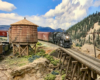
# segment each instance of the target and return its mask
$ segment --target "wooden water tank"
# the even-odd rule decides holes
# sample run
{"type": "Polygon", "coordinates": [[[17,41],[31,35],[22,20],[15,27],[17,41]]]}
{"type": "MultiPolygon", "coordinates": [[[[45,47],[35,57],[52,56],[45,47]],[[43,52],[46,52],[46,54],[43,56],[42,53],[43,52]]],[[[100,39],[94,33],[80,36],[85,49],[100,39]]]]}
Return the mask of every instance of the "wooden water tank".
{"type": "Polygon", "coordinates": [[[10,31],[9,29],[10,39],[11,39],[10,42],[13,43],[26,43],[30,44],[35,43],[38,41],[37,34],[37,27],[39,26],[29,21],[24,18],[24,19],[15,23],[11,24],[10,31]]]}

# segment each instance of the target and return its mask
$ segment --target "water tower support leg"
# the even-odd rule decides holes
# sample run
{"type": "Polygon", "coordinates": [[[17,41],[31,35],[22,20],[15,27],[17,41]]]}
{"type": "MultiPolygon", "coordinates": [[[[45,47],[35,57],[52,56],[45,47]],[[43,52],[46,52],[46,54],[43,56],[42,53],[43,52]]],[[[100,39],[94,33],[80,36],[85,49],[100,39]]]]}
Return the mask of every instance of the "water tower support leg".
{"type": "Polygon", "coordinates": [[[27,44],[27,54],[26,54],[28,57],[29,50],[29,46],[27,44]]]}
{"type": "Polygon", "coordinates": [[[36,43],[35,45],[35,55],[36,53],[36,43]]]}

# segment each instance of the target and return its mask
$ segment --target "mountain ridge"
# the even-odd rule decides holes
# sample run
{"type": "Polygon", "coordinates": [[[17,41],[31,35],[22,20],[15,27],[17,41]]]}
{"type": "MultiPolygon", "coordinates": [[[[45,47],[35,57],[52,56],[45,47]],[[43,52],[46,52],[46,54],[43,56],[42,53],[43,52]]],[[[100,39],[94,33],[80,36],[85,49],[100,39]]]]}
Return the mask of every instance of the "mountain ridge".
{"type": "MultiPolygon", "coordinates": [[[[37,29],[38,32],[62,32],[62,29],[61,28],[55,29],[53,29],[49,27],[45,27],[39,26],[37,29]]],[[[8,30],[10,26],[11,25],[0,25],[0,30],[8,30]]]]}

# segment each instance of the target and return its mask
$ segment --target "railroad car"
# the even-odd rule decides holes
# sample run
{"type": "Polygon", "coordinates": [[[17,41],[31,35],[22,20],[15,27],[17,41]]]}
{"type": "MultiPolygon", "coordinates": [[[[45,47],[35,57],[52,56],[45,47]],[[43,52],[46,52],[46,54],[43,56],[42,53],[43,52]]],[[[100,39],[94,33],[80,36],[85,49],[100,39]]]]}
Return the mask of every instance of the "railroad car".
{"type": "Polygon", "coordinates": [[[51,42],[56,44],[62,47],[71,47],[72,43],[72,41],[68,33],[64,32],[38,32],[38,39],[51,42]]]}
{"type": "Polygon", "coordinates": [[[11,49],[11,45],[7,42],[2,42],[2,44],[0,46],[0,54],[4,54],[6,52],[10,49],[11,49]]]}
{"type": "Polygon", "coordinates": [[[7,37],[7,31],[0,30],[0,36],[5,37],[7,37]]]}

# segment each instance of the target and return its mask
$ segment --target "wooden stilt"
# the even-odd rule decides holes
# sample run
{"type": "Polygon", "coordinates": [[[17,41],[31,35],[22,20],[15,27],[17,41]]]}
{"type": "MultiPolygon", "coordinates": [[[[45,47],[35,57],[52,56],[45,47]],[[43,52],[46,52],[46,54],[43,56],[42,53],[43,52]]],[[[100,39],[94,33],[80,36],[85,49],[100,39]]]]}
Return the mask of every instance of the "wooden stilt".
{"type": "Polygon", "coordinates": [[[27,46],[27,54],[26,54],[28,57],[29,49],[28,44],[27,46]]]}
{"type": "Polygon", "coordinates": [[[88,69],[88,80],[91,80],[91,70],[88,69]]]}
{"type": "Polygon", "coordinates": [[[77,64],[79,62],[75,61],[72,61],[73,66],[72,77],[71,75],[71,80],[73,80],[73,79],[75,75],[74,75],[76,70],[77,64]],[[74,64],[75,64],[75,65],[74,66],[74,64]]]}
{"type": "Polygon", "coordinates": [[[61,64],[62,52],[60,50],[60,59],[59,66],[59,70],[61,68],[61,64]]]}
{"type": "Polygon", "coordinates": [[[97,74],[93,72],[93,79],[97,79],[97,74]]]}
{"type": "Polygon", "coordinates": [[[36,43],[35,45],[35,55],[36,53],[36,43]]]}
{"type": "Polygon", "coordinates": [[[71,57],[69,55],[68,63],[66,69],[66,75],[64,80],[66,80],[66,79],[68,75],[68,71],[71,60],[71,57]]]}
{"type": "Polygon", "coordinates": [[[21,57],[21,54],[20,51],[21,53],[20,48],[20,44],[19,46],[19,54],[21,57]]]}
{"type": "Polygon", "coordinates": [[[60,71],[60,74],[62,74],[62,69],[64,68],[64,64],[66,56],[67,55],[63,55],[63,60],[60,71]]]}
{"type": "Polygon", "coordinates": [[[15,54],[14,51],[14,43],[13,46],[13,56],[15,54]]]}

